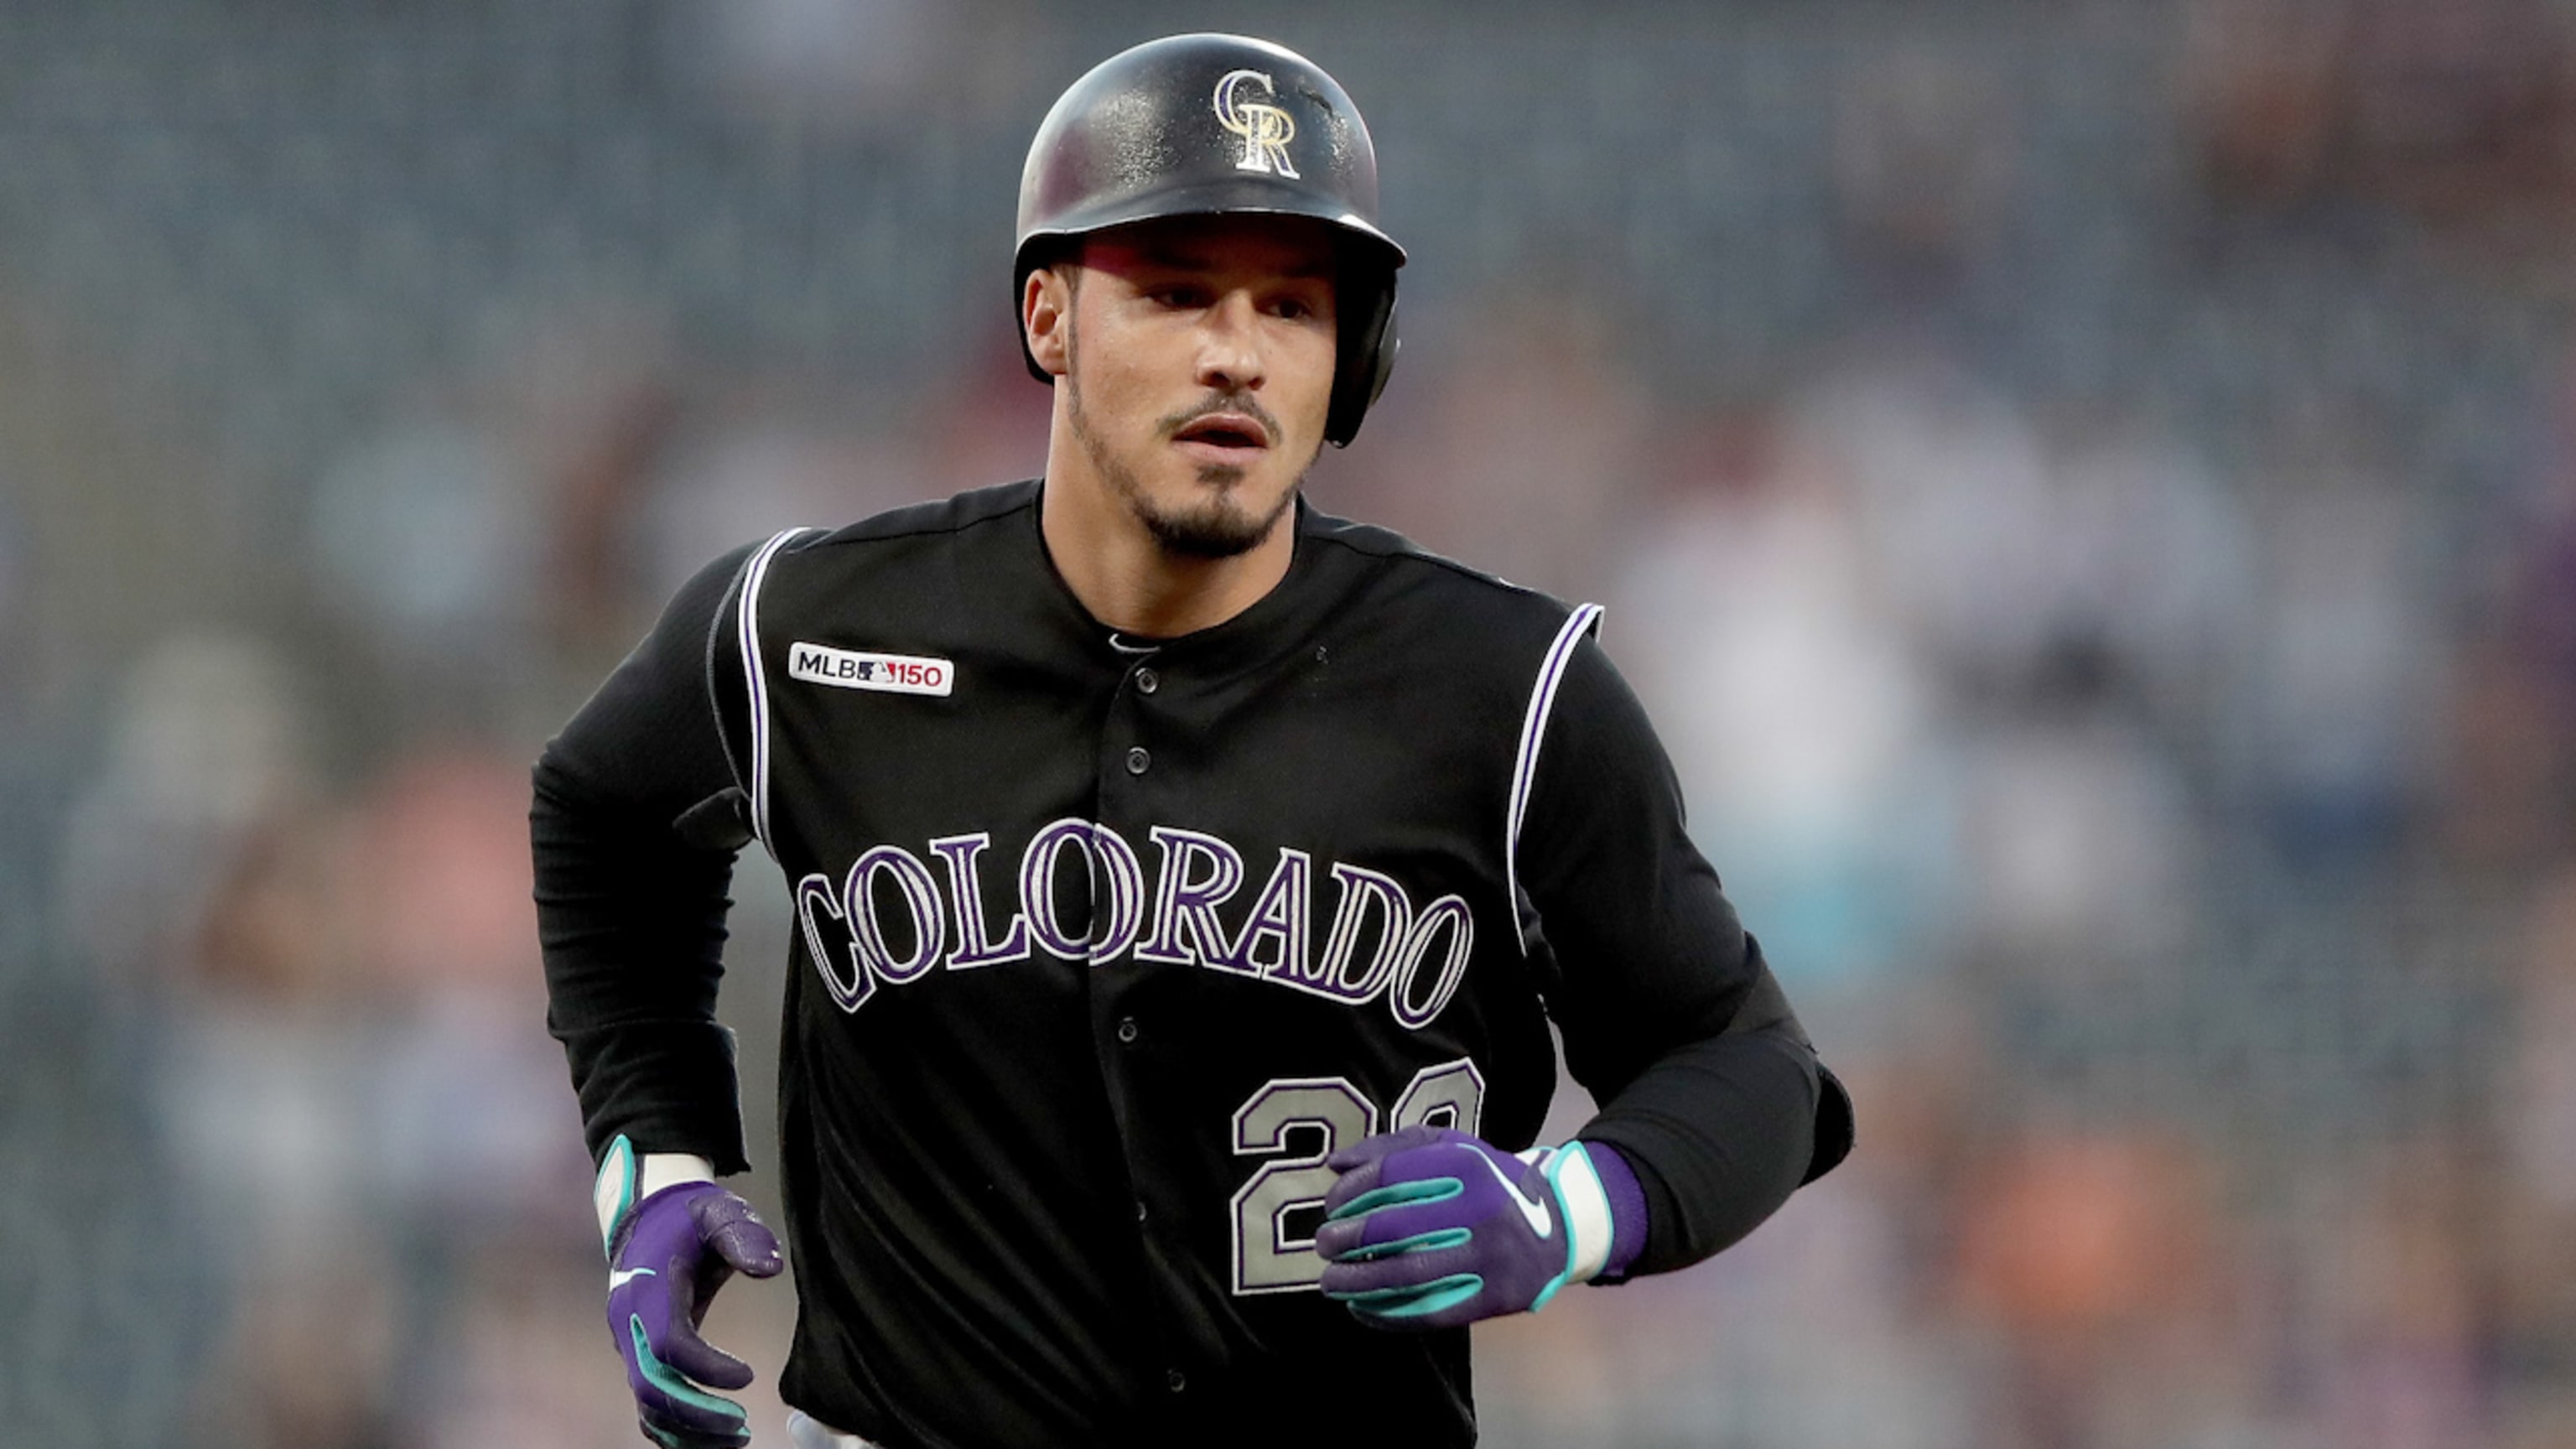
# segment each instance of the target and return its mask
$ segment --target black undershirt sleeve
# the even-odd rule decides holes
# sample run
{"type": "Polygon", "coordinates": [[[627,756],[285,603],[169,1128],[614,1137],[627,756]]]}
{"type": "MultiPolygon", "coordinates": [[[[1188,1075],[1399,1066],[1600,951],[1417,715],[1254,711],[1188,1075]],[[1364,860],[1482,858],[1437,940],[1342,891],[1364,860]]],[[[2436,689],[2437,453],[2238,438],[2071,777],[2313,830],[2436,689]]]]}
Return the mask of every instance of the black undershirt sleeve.
{"type": "Polygon", "coordinates": [[[714,706],[710,641],[748,547],[721,558],[684,585],[647,637],[545,749],[534,769],[531,832],[550,1031],[564,1045],[594,1162],[618,1134],[628,1135],[639,1152],[685,1152],[707,1157],[721,1174],[746,1170],[732,1037],[715,1017],[733,859],[748,834],[714,706]]]}
{"type": "Polygon", "coordinates": [[[1636,1169],[1650,1208],[1648,1241],[1631,1274],[1666,1271],[1696,1262],[1739,1240],[1779,1207],[1796,1188],[1839,1163],[1852,1141],[1850,1098],[1817,1058],[1753,937],[1744,930],[1710,866],[1687,836],[1679,784],[1639,702],[1599,647],[1587,638],[1573,655],[1549,717],[1518,849],[1518,870],[1544,935],[1543,983],[1565,1043],[1569,1069],[1602,1106],[1578,1137],[1613,1146],[1636,1169]]]}

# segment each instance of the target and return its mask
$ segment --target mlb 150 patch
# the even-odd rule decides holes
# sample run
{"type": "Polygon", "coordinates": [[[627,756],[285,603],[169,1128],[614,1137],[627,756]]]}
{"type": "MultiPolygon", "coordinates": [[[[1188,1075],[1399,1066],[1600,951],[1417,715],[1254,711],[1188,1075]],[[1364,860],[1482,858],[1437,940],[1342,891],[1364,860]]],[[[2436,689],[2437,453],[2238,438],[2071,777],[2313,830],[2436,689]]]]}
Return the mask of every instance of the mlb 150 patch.
{"type": "Polygon", "coordinates": [[[946,697],[953,692],[954,662],[941,658],[852,651],[800,641],[791,645],[789,674],[795,679],[839,688],[946,697]]]}

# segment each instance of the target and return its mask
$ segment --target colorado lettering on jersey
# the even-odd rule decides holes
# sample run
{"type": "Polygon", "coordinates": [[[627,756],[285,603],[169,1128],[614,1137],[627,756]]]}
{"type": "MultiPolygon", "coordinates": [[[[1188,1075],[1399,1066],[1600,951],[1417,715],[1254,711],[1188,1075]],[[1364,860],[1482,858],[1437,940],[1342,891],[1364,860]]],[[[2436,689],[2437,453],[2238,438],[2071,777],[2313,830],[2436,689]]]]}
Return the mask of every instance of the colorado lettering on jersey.
{"type": "Polygon", "coordinates": [[[955,669],[948,659],[852,651],[798,640],[790,647],[790,677],[807,682],[852,689],[944,697],[952,693],[955,669]]]}
{"type": "Polygon", "coordinates": [[[1358,1007],[1382,998],[1399,1024],[1416,1031],[1434,1020],[1459,989],[1472,954],[1475,922],[1463,898],[1450,893],[1418,907],[1400,881],[1378,872],[1335,862],[1325,872],[1335,891],[1329,920],[1319,940],[1315,928],[1316,869],[1310,853],[1283,847],[1238,930],[1229,930],[1217,913],[1250,879],[1242,854],[1220,836],[1158,825],[1148,835],[1159,856],[1150,889],[1139,853],[1115,829],[1094,822],[1065,817],[1033,835],[1011,876],[989,881],[979,862],[991,844],[989,831],[928,841],[930,860],[898,845],[881,844],[862,853],[839,879],[817,872],[798,881],[794,894],[804,941],[837,1005],[853,1013],[882,988],[914,982],[933,969],[968,970],[1026,960],[1035,952],[1096,965],[1121,958],[1217,970],[1358,1007]],[[1099,910],[1081,929],[1058,918],[1054,883],[1071,858],[1087,872],[1099,910]],[[986,898],[998,891],[1010,912],[996,930],[997,905],[986,898]]]}

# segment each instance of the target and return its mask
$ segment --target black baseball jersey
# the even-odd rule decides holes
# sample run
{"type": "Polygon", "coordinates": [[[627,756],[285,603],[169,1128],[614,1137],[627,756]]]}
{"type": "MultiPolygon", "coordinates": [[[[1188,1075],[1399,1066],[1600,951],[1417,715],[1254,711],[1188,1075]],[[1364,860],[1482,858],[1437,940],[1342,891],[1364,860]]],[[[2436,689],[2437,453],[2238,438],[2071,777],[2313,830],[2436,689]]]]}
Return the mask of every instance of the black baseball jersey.
{"type": "Polygon", "coordinates": [[[1380,1333],[1321,1296],[1311,1237],[1333,1149],[1406,1124],[1450,1123],[1514,1150],[1532,1142],[1553,1091],[1552,1015],[1574,1072],[1605,1106],[1580,1135],[1626,1155],[1649,1194],[1651,1234],[1635,1273],[1690,1263],[1739,1237],[1848,1146],[1849,1110],[1684,830],[1674,778],[1637,704],[1591,637],[1598,610],[1569,608],[1302,506],[1285,581],[1239,617],[1177,640],[1125,639],[1092,620],[1052,569],[1039,528],[1039,484],[1024,482],[757,545],[704,571],[540,761],[534,826],[554,1032],[566,1043],[594,1152],[614,1137],[743,1166],[729,1044],[712,1017],[731,849],[756,837],[784,867],[797,929],[782,1040],[781,1170],[801,1316],[781,1390],[793,1405],[891,1448],[1305,1442],[1336,1424],[1418,1447],[1473,1443],[1466,1332],[1380,1333]]]}

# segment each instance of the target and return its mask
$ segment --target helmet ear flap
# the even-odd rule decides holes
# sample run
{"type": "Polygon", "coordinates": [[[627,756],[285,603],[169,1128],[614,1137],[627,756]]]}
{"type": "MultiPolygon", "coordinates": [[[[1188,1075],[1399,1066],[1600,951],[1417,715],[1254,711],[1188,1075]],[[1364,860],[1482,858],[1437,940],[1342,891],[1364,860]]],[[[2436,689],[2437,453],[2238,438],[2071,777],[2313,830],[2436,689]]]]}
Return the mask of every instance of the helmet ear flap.
{"type": "Polygon", "coordinates": [[[1388,381],[1400,343],[1395,327],[1395,291],[1392,273],[1373,273],[1365,284],[1344,289],[1354,304],[1342,314],[1336,371],[1324,434],[1326,442],[1347,447],[1388,381]]]}

